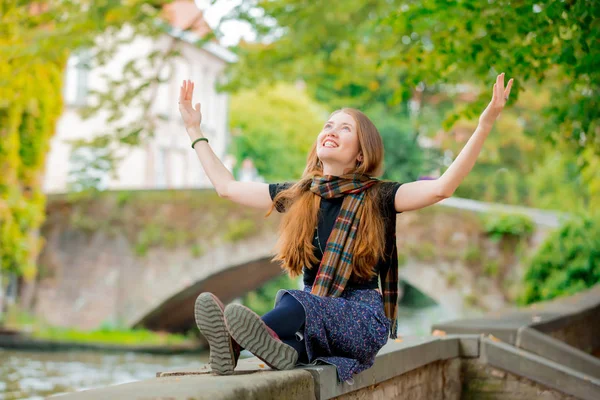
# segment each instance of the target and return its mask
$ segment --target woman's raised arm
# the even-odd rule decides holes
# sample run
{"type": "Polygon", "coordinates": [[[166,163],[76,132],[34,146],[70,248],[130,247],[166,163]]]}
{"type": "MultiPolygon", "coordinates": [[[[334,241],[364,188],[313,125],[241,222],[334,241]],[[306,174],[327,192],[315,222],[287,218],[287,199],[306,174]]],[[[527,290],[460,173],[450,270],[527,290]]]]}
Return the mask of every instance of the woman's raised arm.
{"type": "Polygon", "coordinates": [[[396,193],[394,204],[397,212],[409,211],[427,207],[453,195],[455,191],[471,170],[492,127],[507,102],[514,79],[510,79],[505,89],[504,84],[504,73],[498,75],[493,88],[492,99],[480,117],[477,128],[462,150],[442,176],[435,180],[410,182],[401,186],[396,193]]]}
{"type": "MultiPolygon", "coordinates": [[[[269,209],[272,203],[267,183],[255,182],[240,182],[236,181],[231,173],[215,154],[207,141],[202,140],[195,143],[194,149],[209,179],[220,197],[226,198],[242,205],[265,210],[269,209]]],[[[179,105],[179,109],[187,132],[192,142],[197,139],[204,137],[200,127],[202,118],[200,106],[198,102],[194,108],[192,105],[192,99],[194,84],[191,80],[185,80],[180,88],[179,105]]]]}

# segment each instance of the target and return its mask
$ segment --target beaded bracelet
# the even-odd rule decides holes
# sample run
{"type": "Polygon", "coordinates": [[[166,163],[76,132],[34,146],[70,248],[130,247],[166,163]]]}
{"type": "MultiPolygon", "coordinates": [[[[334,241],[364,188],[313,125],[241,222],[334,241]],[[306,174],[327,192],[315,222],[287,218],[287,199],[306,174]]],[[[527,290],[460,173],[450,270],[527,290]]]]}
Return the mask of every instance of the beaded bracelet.
{"type": "Polygon", "coordinates": [[[207,142],[207,143],[209,142],[207,138],[203,137],[202,138],[198,138],[193,141],[191,145],[192,149],[194,149],[194,145],[198,142],[203,140],[207,142]]]}

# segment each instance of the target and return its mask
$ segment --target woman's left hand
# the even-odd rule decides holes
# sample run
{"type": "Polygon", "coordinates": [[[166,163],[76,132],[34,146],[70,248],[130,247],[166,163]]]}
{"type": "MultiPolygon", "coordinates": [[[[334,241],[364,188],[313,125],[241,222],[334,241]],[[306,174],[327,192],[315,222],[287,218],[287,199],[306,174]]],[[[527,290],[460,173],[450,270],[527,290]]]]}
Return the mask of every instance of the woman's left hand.
{"type": "Polygon", "coordinates": [[[489,126],[491,127],[503,109],[508,99],[513,82],[512,77],[509,81],[505,89],[504,84],[504,73],[498,75],[496,82],[493,86],[493,94],[492,99],[479,118],[479,124],[489,126]]]}

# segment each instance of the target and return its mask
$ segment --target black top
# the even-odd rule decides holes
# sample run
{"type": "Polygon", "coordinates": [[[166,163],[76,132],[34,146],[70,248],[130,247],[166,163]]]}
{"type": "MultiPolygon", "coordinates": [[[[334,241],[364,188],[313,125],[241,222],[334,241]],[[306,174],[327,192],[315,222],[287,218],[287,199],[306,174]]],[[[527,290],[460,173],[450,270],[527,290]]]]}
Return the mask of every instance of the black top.
{"type": "MultiPolygon", "coordinates": [[[[401,184],[397,182],[382,181],[378,184],[383,186],[380,193],[379,200],[382,218],[384,219],[385,233],[385,254],[392,257],[387,256],[380,260],[375,267],[376,275],[369,281],[360,281],[355,276],[351,277],[347,285],[348,288],[361,289],[375,289],[379,287],[378,280],[378,274],[386,274],[392,262],[397,259],[396,235],[395,237],[396,225],[396,213],[394,203],[394,199],[397,191],[401,184]]],[[[327,241],[330,235],[342,205],[343,197],[329,199],[321,198],[320,209],[318,215],[318,242],[315,234],[313,241],[315,248],[315,254],[319,262],[309,268],[304,265],[303,272],[305,285],[310,286],[314,283],[323,254],[321,248],[325,250],[327,241]]],[[[291,186],[293,183],[287,182],[285,183],[269,184],[269,191],[272,200],[281,191],[291,186]]],[[[286,212],[282,208],[277,208],[277,212],[286,212]]]]}

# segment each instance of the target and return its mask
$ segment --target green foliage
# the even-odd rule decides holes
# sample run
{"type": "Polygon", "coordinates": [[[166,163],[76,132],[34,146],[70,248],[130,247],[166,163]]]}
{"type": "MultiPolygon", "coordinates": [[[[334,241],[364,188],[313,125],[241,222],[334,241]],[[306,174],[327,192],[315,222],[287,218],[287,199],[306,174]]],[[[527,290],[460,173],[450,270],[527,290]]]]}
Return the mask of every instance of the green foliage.
{"type": "MultiPolygon", "coordinates": [[[[151,36],[164,31],[164,26],[156,23],[165,1],[132,0],[125,2],[88,2],[84,8],[79,2],[3,2],[0,8],[0,126],[0,238],[0,274],[14,273],[30,281],[36,277],[36,259],[42,245],[37,233],[44,219],[45,199],[41,186],[47,152],[58,120],[63,110],[62,93],[64,70],[70,52],[91,47],[99,42],[104,44],[94,47],[94,62],[100,65],[110,60],[121,44],[130,42],[140,34],[151,36]],[[117,40],[98,41],[98,37],[105,33],[114,37],[126,22],[131,29],[127,38],[125,34],[117,40]]],[[[116,90],[109,89],[110,96],[100,96],[100,109],[115,99],[114,107],[105,107],[111,114],[119,114],[127,104],[114,94],[125,92],[128,97],[140,98],[130,87],[134,81],[135,69],[130,68],[123,78],[127,81],[116,90]]],[[[153,58],[164,59],[159,51],[153,58]]],[[[136,126],[128,120],[129,126],[136,126]]]]}
{"type": "Polygon", "coordinates": [[[256,225],[253,220],[247,219],[241,219],[243,220],[235,221],[229,224],[228,229],[224,234],[224,240],[231,242],[235,242],[243,239],[251,235],[256,232],[256,225]]]}
{"type": "Polygon", "coordinates": [[[437,166],[434,160],[440,156],[422,148],[418,145],[414,124],[406,113],[398,114],[394,114],[380,105],[365,112],[377,127],[383,141],[385,150],[384,155],[384,160],[385,170],[382,178],[403,182],[413,181],[426,174],[437,166]]]}
{"type": "MultiPolygon", "coordinates": [[[[21,68],[21,64],[12,64],[3,61],[0,66],[0,79],[10,76],[10,81],[0,87],[0,107],[0,196],[0,274],[9,272],[22,276],[28,280],[34,279],[37,273],[35,263],[42,243],[36,234],[45,217],[45,197],[42,191],[41,182],[44,170],[46,153],[62,108],[61,94],[62,72],[65,61],[65,52],[60,52],[61,56],[52,61],[27,59],[29,65],[26,70],[21,68]]],[[[9,27],[0,27],[0,34],[9,27]]]]}
{"type": "Polygon", "coordinates": [[[449,287],[453,287],[457,284],[459,276],[456,272],[452,271],[446,274],[446,281],[449,287]]]}
{"type": "Polygon", "coordinates": [[[94,331],[82,331],[74,329],[70,329],[54,327],[48,327],[34,332],[32,336],[39,339],[66,342],[85,343],[141,346],[148,345],[176,345],[190,342],[189,338],[183,335],[175,334],[159,333],[146,330],[137,329],[133,330],[121,328],[106,327],[106,326],[94,331]]]}
{"type": "Polygon", "coordinates": [[[422,241],[422,242],[411,244],[407,249],[409,254],[415,258],[420,261],[430,262],[435,261],[438,255],[435,244],[428,241],[422,241]]]}
{"type": "MultiPolygon", "coordinates": [[[[333,107],[352,106],[367,110],[382,104],[388,110],[401,115],[409,99],[421,99],[420,120],[432,125],[409,126],[409,131],[436,138],[441,125],[455,143],[446,142],[441,146],[456,155],[467,139],[456,139],[460,131],[472,133],[489,97],[495,75],[502,72],[516,79],[508,105],[489,136],[473,170],[456,191],[457,196],[489,201],[572,211],[571,205],[589,207],[600,200],[600,103],[600,70],[594,66],[599,63],[600,3],[594,0],[537,2],[532,0],[515,4],[504,1],[485,2],[474,0],[451,2],[440,0],[421,0],[408,2],[392,0],[330,2],[313,0],[308,8],[301,0],[255,1],[241,3],[230,16],[250,21],[265,44],[242,44],[238,50],[240,61],[230,66],[228,88],[251,87],[263,82],[302,79],[317,100],[333,107]],[[544,160],[547,151],[539,151],[544,140],[567,157],[567,166],[544,160]],[[427,103],[436,111],[425,116],[427,103]],[[444,123],[436,117],[445,114],[444,123]]],[[[409,159],[419,170],[420,164],[410,154],[409,159]]],[[[392,172],[400,176],[406,172],[392,172]]]]}
{"type": "Polygon", "coordinates": [[[278,218],[265,218],[263,214],[255,210],[244,208],[228,200],[219,197],[214,190],[176,190],[80,192],[52,196],[48,206],[51,216],[56,208],[70,217],[65,219],[54,219],[44,226],[45,230],[68,230],[89,235],[100,233],[113,236],[120,235],[128,240],[136,256],[145,257],[151,248],[171,249],[187,246],[193,257],[200,257],[212,246],[222,241],[231,242],[242,240],[261,231],[275,229],[278,218]]]}
{"type": "Polygon", "coordinates": [[[590,176],[590,179],[586,179],[580,173],[577,158],[565,152],[551,151],[545,158],[531,173],[524,182],[531,189],[532,201],[539,208],[569,212],[580,211],[587,209],[593,204],[600,204],[600,192],[592,185],[600,183],[600,178],[590,176]]]}
{"type": "Polygon", "coordinates": [[[232,96],[230,105],[231,129],[234,134],[232,151],[238,161],[238,165],[247,157],[252,159],[260,175],[272,182],[299,178],[304,168],[309,150],[321,129],[327,115],[304,91],[291,85],[278,84],[274,86],[260,87],[252,91],[242,91],[232,96]]]}
{"type": "Polygon", "coordinates": [[[145,256],[147,252],[150,247],[155,246],[161,243],[162,235],[162,230],[161,226],[156,223],[148,223],[138,234],[137,241],[135,247],[135,251],[138,256],[145,256]]]}
{"type": "MultiPolygon", "coordinates": [[[[543,155],[533,139],[525,135],[525,129],[522,122],[523,115],[539,113],[535,106],[529,105],[505,110],[489,135],[475,165],[467,177],[456,190],[456,196],[475,199],[484,201],[508,204],[530,205],[531,190],[527,180],[522,177],[527,176],[536,168],[536,159],[543,155]]],[[[459,120],[452,129],[455,135],[449,134],[442,146],[457,155],[477,126],[477,120],[459,120]]]]}
{"type": "Polygon", "coordinates": [[[585,215],[581,214],[570,219],[559,229],[551,234],[541,246],[530,262],[524,278],[525,289],[519,300],[520,304],[527,304],[573,294],[600,283],[600,215],[585,215]]]}
{"type": "Polygon", "coordinates": [[[478,265],[482,262],[483,256],[480,246],[477,244],[470,244],[463,254],[463,259],[466,264],[471,266],[478,265]]]}
{"type": "Polygon", "coordinates": [[[18,304],[12,304],[7,307],[6,312],[2,316],[1,322],[3,326],[12,329],[19,329],[29,331],[31,331],[38,321],[31,313],[21,310],[18,304]]]}
{"type": "Polygon", "coordinates": [[[276,295],[280,289],[298,289],[298,280],[291,278],[286,274],[271,280],[258,289],[251,292],[244,296],[242,303],[260,315],[262,315],[273,309],[276,295]]]}
{"type": "MultiPolygon", "coordinates": [[[[534,82],[552,85],[551,103],[541,112],[550,130],[543,129],[535,132],[535,136],[568,143],[574,147],[589,147],[600,153],[597,130],[600,117],[598,56],[600,4],[594,0],[571,2],[555,0],[546,2],[524,1],[515,4],[504,1],[484,2],[473,0],[450,2],[443,0],[421,0],[408,3],[398,0],[381,0],[366,2],[357,0],[342,2],[314,1],[308,8],[302,0],[243,1],[231,15],[251,22],[261,38],[270,39],[269,45],[246,46],[240,49],[241,61],[231,68],[231,86],[247,85],[266,80],[286,78],[291,80],[303,78],[319,98],[351,99],[362,106],[384,99],[387,104],[396,104],[411,97],[414,86],[421,82],[428,86],[463,81],[465,77],[485,83],[491,89],[491,78],[503,71],[516,79],[511,97],[516,100],[525,85],[534,82]],[[256,12],[257,5],[263,12],[256,12]]],[[[471,115],[482,110],[490,94],[486,89],[464,114],[471,115]]]]}
{"type": "Polygon", "coordinates": [[[484,227],[485,231],[492,239],[499,240],[507,236],[522,237],[526,237],[532,234],[534,230],[534,224],[530,217],[522,214],[507,214],[492,212],[484,215],[484,227]]]}
{"type": "Polygon", "coordinates": [[[468,293],[470,294],[466,294],[463,298],[463,300],[466,306],[473,308],[477,307],[479,305],[479,301],[478,297],[474,294],[472,293],[468,293]]]}
{"type": "MultiPolygon", "coordinates": [[[[32,71],[29,67],[33,62],[50,63],[64,62],[67,52],[86,52],[86,64],[91,67],[102,66],[113,60],[122,45],[130,44],[140,37],[155,38],[173,29],[162,19],[168,11],[163,8],[173,0],[127,0],[129,1],[87,2],[84,7],[78,2],[9,2],[0,13],[0,59],[20,73],[43,80],[41,76],[32,71]]],[[[89,102],[87,107],[79,109],[80,115],[85,118],[104,112],[102,116],[107,118],[99,131],[85,139],[74,142],[75,147],[87,147],[93,154],[92,159],[85,157],[79,161],[86,161],[75,174],[81,181],[75,183],[73,189],[82,190],[97,186],[99,177],[85,172],[96,169],[104,172],[113,168],[118,159],[113,150],[118,147],[138,145],[142,140],[153,135],[159,118],[148,111],[156,97],[156,89],[164,70],[169,70],[181,55],[179,50],[181,39],[174,35],[167,47],[150,51],[142,57],[134,55],[126,62],[121,74],[106,75],[100,89],[90,91],[89,96],[94,100],[89,102]],[[125,110],[142,110],[132,118],[124,118],[125,110]]],[[[1,72],[0,77],[0,87],[10,85],[14,74],[1,72]]],[[[200,47],[206,42],[214,39],[212,32],[208,33],[194,44],[200,47]]],[[[39,142],[41,147],[46,147],[46,142],[39,142]]],[[[54,99],[62,98],[58,94],[54,99]]]]}
{"type": "Polygon", "coordinates": [[[494,278],[498,277],[498,275],[500,271],[500,266],[498,260],[487,260],[487,261],[484,266],[483,270],[484,274],[490,277],[494,278]]]}
{"type": "Polygon", "coordinates": [[[87,331],[69,328],[53,327],[28,312],[22,310],[16,305],[12,305],[7,311],[3,323],[8,328],[28,332],[33,338],[37,339],[66,342],[119,345],[136,345],[140,346],[149,345],[175,345],[193,342],[193,337],[177,334],[154,332],[142,329],[129,329],[118,324],[104,322],[98,329],[87,331]]]}
{"type": "Polygon", "coordinates": [[[407,255],[403,252],[399,250],[397,255],[398,259],[398,267],[400,268],[406,264],[407,260],[407,255]]]}
{"type": "Polygon", "coordinates": [[[190,247],[191,251],[192,257],[197,258],[201,257],[205,252],[204,248],[199,244],[195,243],[190,247]]]}

